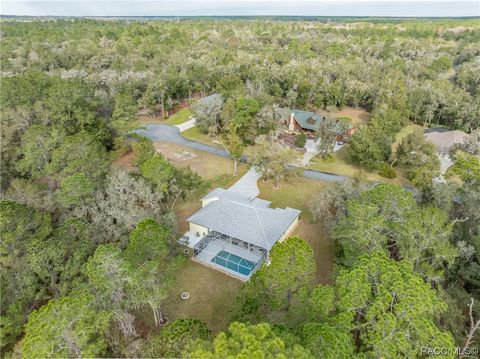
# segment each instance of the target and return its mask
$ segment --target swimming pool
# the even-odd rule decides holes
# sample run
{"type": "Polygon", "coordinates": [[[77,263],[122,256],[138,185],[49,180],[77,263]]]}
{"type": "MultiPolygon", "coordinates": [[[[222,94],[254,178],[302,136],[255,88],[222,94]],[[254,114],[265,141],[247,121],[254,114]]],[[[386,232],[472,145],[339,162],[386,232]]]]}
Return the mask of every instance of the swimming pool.
{"type": "Polygon", "coordinates": [[[221,250],[211,261],[214,263],[229,269],[246,276],[250,275],[250,274],[255,266],[255,263],[245,259],[237,255],[221,250]]]}

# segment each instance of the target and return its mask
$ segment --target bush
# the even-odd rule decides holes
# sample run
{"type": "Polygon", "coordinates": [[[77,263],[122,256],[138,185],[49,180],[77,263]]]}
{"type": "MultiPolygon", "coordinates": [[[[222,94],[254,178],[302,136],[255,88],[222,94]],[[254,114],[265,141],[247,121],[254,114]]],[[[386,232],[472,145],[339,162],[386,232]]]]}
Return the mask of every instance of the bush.
{"type": "Polygon", "coordinates": [[[326,157],[322,158],[322,161],[325,163],[332,163],[336,162],[336,159],[332,154],[328,154],[326,157]]]}
{"type": "Polygon", "coordinates": [[[380,167],[379,172],[378,172],[382,177],[389,178],[391,179],[396,178],[396,171],[391,167],[387,164],[383,163],[380,167]]]}
{"type": "Polygon", "coordinates": [[[297,135],[295,139],[295,146],[300,147],[298,148],[303,148],[305,146],[306,142],[306,135],[303,133],[301,133],[297,135]]]}

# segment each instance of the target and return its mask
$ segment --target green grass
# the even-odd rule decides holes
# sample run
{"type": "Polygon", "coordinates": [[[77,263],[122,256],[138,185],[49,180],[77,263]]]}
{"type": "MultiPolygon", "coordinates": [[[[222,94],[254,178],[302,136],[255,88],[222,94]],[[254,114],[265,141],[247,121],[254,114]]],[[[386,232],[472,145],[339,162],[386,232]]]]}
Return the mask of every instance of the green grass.
{"type": "Polygon", "coordinates": [[[233,309],[235,298],[243,283],[239,280],[226,275],[219,271],[210,268],[193,261],[189,260],[182,269],[177,272],[176,283],[175,287],[171,290],[164,306],[165,314],[172,321],[178,318],[195,318],[204,321],[215,334],[227,328],[229,317],[229,312],[233,309]],[[183,291],[189,292],[191,297],[187,300],[183,300],[179,297],[183,291]]]}
{"type": "Polygon", "coordinates": [[[190,140],[195,141],[220,148],[222,148],[219,143],[215,142],[213,138],[207,135],[202,132],[196,126],[191,128],[187,130],[182,132],[182,136],[189,139],[190,140]]]}
{"type": "Polygon", "coordinates": [[[388,179],[379,175],[377,171],[371,171],[351,163],[347,151],[347,145],[333,154],[327,159],[323,159],[319,156],[315,156],[310,163],[309,169],[312,169],[342,175],[348,177],[353,177],[357,175],[368,181],[377,182],[379,181],[384,182],[390,182],[400,184],[410,184],[410,183],[401,170],[396,169],[397,177],[393,179],[388,179]]]}
{"type": "MultiPolygon", "coordinates": [[[[230,313],[234,308],[234,301],[242,286],[242,282],[223,273],[190,260],[188,260],[178,271],[176,275],[176,284],[170,291],[163,307],[165,315],[172,321],[181,318],[196,318],[205,322],[214,333],[225,330],[228,324],[230,313]],[[191,297],[187,300],[181,300],[180,295],[185,291],[189,292],[191,297]]],[[[312,223],[308,205],[311,196],[325,187],[325,183],[311,180],[302,177],[298,177],[290,181],[281,183],[278,191],[270,184],[259,180],[260,197],[272,201],[272,207],[292,207],[302,210],[302,218],[300,223],[293,234],[300,236],[308,241],[314,250],[318,270],[317,279],[318,283],[330,284],[333,264],[334,252],[333,241],[324,234],[320,225],[312,223]]],[[[180,234],[187,230],[187,218],[201,207],[199,199],[211,189],[203,188],[201,193],[196,193],[187,200],[179,202],[175,208],[178,225],[177,229],[180,234]]],[[[207,180],[212,186],[221,186],[225,188],[233,184],[247,170],[246,166],[242,166],[240,175],[235,177],[225,173],[207,180]]],[[[160,330],[154,326],[151,312],[146,308],[138,314],[140,322],[145,328],[145,332],[156,331],[160,330]]]]}
{"type": "Polygon", "coordinates": [[[222,147],[217,143],[213,142],[213,139],[207,135],[203,133],[195,126],[187,130],[182,132],[182,136],[188,139],[202,143],[209,145],[218,147],[222,147]]]}
{"type": "Polygon", "coordinates": [[[167,124],[172,125],[176,125],[180,124],[189,120],[189,116],[191,115],[191,112],[189,108],[184,108],[178,112],[168,118],[164,123],[167,124]]]}
{"type": "MultiPolygon", "coordinates": [[[[176,144],[165,142],[156,142],[154,145],[156,150],[160,152],[176,166],[183,167],[190,167],[193,171],[198,173],[206,180],[212,180],[214,181],[224,175],[231,175],[233,172],[233,162],[232,160],[215,155],[199,150],[176,144]],[[187,160],[176,159],[175,155],[182,152],[194,153],[195,157],[187,160]]],[[[246,164],[239,163],[238,170],[239,174],[237,178],[243,174],[246,170],[246,164]]],[[[232,178],[236,178],[233,175],[232,178]]]]}
{"type": "Polygon", "coordinates": [[[316,170],[328,172],[343,175],[348,177],[352,177],[359,173],[364,173],[367,180],[377,180],[381,177],[374,172],[369,172],[356,165],[352,164],[349,159],[347,151],[347,145],[327,158],[323,159],[318,155],[314,157],[310,163],[310,168],[316,170]]]}

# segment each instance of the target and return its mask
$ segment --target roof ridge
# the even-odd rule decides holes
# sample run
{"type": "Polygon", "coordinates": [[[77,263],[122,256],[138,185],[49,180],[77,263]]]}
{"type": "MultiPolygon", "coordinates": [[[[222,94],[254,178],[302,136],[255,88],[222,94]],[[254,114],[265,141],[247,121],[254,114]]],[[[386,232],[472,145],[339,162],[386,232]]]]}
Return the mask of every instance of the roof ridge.
{"type": "Polygon", "coordinates": [[[241,203],[236,201],[230,200],[230,202],[249,208],[253,209],[255,213],[255,215],[260,226],[262,233],[263,236],[267,246],[269,245],[269,242],[264,229],[262,222],[258,213],[258,207],[249,204],[241,203]]]}
{"type": "Polygon", "coordinates": [[[257,208],[255,207],[253,207],[254,210],[258,221],[260,225],[262,232],[263,236],[267,246],[269,247],[269,243],[270,244],[266,236],[264,228],[257,211],[257,208]]]}

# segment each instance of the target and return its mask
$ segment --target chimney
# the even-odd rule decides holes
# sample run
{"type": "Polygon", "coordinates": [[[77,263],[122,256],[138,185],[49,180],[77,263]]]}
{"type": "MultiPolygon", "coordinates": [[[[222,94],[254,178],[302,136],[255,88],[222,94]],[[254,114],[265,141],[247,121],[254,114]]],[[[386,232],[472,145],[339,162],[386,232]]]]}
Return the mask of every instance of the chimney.
{"type": "Polygon", "coordinates": [[[295,121],[294,118],[294,113],[290,113],[289,123],[288,128],[288,130],[293,132],[295,130],[294,121],[295,121]]]}

